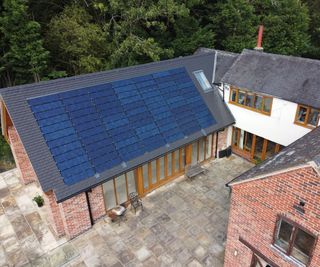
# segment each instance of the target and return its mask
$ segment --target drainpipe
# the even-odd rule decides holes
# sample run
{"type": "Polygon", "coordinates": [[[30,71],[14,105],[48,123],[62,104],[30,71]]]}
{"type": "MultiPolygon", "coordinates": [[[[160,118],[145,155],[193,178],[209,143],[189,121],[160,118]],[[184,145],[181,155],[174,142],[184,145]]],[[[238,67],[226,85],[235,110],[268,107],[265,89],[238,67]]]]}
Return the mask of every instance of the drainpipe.
{"type": "Polygon", "coordinates": [[[219,131],[217,131],[216,134],[216,141],[215,154],[215,158],[217,158],[218,154],[217,156],[218,148],[218,141],[219,131]]]}
{"type": "Polygon", "coordinates": [[[217,56],[218,52],[216,51],[215,50],[214,64],[213,69],[212,80],[212,84],[216,83],[215,82],[216,69],[217,61],[217,56]]]}
{"type": "Polygon", "coordinates": [[[85,192],[87,204],[88,208],[89,214],[91,225],[92,227],[94,223],[94,222],[91,209],[89,198],[89,194],[87,193],[92,192],[91,188],[90,190],[89,190],[85,192]]]}

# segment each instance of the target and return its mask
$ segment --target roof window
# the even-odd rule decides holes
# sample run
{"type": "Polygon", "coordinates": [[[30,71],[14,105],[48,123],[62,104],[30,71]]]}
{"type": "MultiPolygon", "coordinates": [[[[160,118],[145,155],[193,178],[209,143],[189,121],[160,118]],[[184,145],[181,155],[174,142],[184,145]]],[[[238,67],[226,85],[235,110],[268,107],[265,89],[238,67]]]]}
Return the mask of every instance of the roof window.
{"type": "Polygon", "coordinates": [[[212,90],[212,86],[211,85],[207,79],[203,71],[204,70],[200,70],[193,72],[197,80],[204,91],[205,92],[211,91],[212,90]]]}

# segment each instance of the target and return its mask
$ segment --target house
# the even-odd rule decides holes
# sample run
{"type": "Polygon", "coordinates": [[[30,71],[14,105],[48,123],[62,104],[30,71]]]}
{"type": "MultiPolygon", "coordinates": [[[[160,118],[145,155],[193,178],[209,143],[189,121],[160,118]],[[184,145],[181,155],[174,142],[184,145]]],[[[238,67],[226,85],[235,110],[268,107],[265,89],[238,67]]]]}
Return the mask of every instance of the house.
{"type": "MultiPolygon", "coordinates": [[[[76,236],[90,228],[95,221],[105,215],[112,208],[128,201],[128,194],[135,191],[141,196],[183,174],[187,165],[200,164],[217,157],[220,151],[226,148],[226,137],[230,127],[234,122],[234,118],[211,81],[215,79],[215,72],[222,77],[224,73],[217,67],[216,52],[191,56],[103,72],[8,88],[0,89],[1,103],[1,117],[2,133],[10,144],[23,183],[38,182],[43,190],[52,226],[58,236],[66,235],[71,238],[76,236]]],[[[231,65],[229,61],[223,65],[225,70],[231,65]]],[[[223,57],[219,57],[219,62],[223,63],[223,57]]]]}
{"type": "MultiPolygon", "coordinates": [[[[236,122],[232,131],[229,136],[227,145],[231,145],[233,152],[253,162],[260,162],[278,152],[282,149],[306,134],[319,125],[320,104],[319,81],[320,61],[298,57],[286,56],[244,49],[241,54],[229,54],[229,60],[233,61],[232,65],[216,83],[222,83],[221,89],[223,97],[234,117],[236,122]]],[[[199,49],[197,53],[213,52],[209,49],[199,49]]]]}
{"type": "Polygon", "coordinates": [[[320,231],[320,212],[319,208],[320,194],[320,128],[318,127],[285,148],[275,155],[232,180],[228,185],[232,190],[224,267],[250,266],[254,267],[279,266],[320,266],[320,244],[318,239],[320,231]]]}

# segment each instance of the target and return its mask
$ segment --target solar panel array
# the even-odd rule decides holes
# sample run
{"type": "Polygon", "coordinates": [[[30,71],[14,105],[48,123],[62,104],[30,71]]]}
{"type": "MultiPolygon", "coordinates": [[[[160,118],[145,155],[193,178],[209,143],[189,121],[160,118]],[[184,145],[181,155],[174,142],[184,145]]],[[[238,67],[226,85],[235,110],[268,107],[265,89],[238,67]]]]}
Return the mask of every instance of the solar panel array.
{"type": "Polygon", "coordinates": [[[29,99],[28,102],[37,121],[41,131],[66,184],[70,185],[121,164],[158,148],[174,142],[200,130],[216,124],[215,120],[211,114],[190,77],[184,68],[178,68],[143,76],[65,92],[29,99]]]}

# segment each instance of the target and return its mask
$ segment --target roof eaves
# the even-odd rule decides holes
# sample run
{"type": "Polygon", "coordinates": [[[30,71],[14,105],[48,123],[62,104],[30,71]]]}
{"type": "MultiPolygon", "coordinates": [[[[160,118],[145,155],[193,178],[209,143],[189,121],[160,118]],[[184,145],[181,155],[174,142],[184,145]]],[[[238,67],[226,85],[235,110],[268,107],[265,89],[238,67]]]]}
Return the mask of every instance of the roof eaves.
{"type": "MultiPolygon", "coordinates": [[[[232,186],[241,184],[258,180],[267,178],[273,176],[281,174],[287,172],[292,171],[303,168],[307,167],[311,167],[315,169],[315,168],[309,161],[308,163],[302,164],[297,165],[292,167],[286,168],[276,171],[267,173],[242,180],[237,181],[237,179],[240,175],[236,177],[226,184],[225,185],[226,187],[230,187],[232,186]]],[[[241,175],[241,176],[246,174],[246,172],[242,174],[241,175]]],[[[248,169],[247,173],[249,171],[248,169]]]]}

